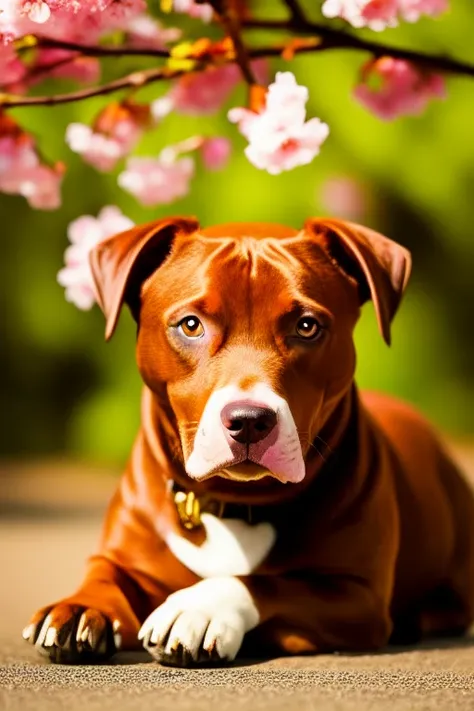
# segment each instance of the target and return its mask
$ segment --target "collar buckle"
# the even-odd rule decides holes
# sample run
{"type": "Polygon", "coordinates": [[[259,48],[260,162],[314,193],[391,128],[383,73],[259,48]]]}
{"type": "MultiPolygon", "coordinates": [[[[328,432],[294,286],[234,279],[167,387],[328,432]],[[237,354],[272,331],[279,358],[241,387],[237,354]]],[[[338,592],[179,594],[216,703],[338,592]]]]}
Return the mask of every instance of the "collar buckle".
{"type": "Polygon", "coordinates": [[[193,492],[177,491],[174,497],[174,500],[181,523],[186,530],[192,530],[201,526],[202,525],[201,516],[201,509],[199,500],[193,492]]]}

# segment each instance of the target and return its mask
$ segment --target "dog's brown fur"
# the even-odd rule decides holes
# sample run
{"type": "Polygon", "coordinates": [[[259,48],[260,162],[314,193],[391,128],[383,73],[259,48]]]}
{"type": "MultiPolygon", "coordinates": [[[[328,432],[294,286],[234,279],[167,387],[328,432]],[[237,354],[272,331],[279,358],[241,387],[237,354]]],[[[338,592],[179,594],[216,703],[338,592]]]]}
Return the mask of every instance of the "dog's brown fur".
{"type": "MultiPolygon", "coordinates": [[[[127,468],[108,510],[98,554],[90,560],[84,583],[74,595],[35,614],[29,640],[35,642],[46,614],[50,625],[67,631],[78,611],[88,610],[89,627],[99,636],[109,620],[119,622],[123,648],[138,648],[137,634],[143,620],[172,593],[200,580],[176,559],[163,541],[162,530],[180,524],[166,484],[171,479],[200,495],[210,491],[215,499],[253,503],[259,519],[272,522],[279,534],[274,548],[255,574],[242,578],[259,609],[261,624],[246,637],[251,650],[292,653],[379,648],[391,639],[412,641],[424,634],[463,632],[474,618],[474,504],[470,491],[428,424],[409,407],[383,395],[359,394],[353,382],[355,358],[352,336],[362,302],[373,299],[382,336],[389,342],[391,323],[410,273],[410,256],[405,249],[368,229],[338,220],[310,219],[301,233],[286,227],[256,223],[224,225],[203,230],[192,219],[172,218],[135,228],[96,247],[91,258],[99,303],[107,318],[107,337],[112,336],[123,301],[128,303],[138,323],[137,362],[145,384],[142,405],[142,424],[127,468]],[[192,447],[194,428],[212,391],[235,380],[243,389],[262,379],[287,400],[297,426],[306,463],[306,475],[302,483],[283,485],[268,477],[256,482],[238,483],[215,477],[198,484],[187,476],[182,463],[192,447]],[[177,303],[193,299],[214,326],[209,347],[197,357],[170,340],[166,319],[177,303]],[[289,346],[282,334],[282,315],[290,311],[295,298],[312,299],[328,331],[317,347],[289,346]],[[247,278],[252,269],[259,271],[256,280],[247,278]],[[261,246],[270,238],[277,246],[261,246]]],[[[86,648],[62,654],[60,638],[48,651],[56,660],[89,660],[86,648]]],[[[199,543],[201,532],[180,532],[199,543]]]]}

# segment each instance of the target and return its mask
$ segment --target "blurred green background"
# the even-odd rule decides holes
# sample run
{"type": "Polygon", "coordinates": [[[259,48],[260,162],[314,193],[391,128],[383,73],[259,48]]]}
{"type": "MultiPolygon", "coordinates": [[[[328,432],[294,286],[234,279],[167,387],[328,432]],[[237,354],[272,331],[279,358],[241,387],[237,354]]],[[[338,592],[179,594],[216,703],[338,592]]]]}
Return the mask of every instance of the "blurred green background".
{"type": "MultiPolygon", "coordinates": [[[[45,157],[68,163],[61,210],[50,213],[30,210],[23,199],[0,195],[2,250],[0,264],[0,305],[3,318],[0,355],[0,456],[28,458],[58,455],[117,466],[127,457],[139,420],[139,381],[134,362],[134,323],[124,312],[118,332],[108,345],[103,340],[104,323],[98,308],[82,313],[64,300],[63,289],[56,284],[56,274],[62,265],[68,223],[84,213],[96,215],[102,206],[117,203],[125,214],[137,222],[171,214],[196,214],[203,225],[232,220],[263,220],[301,226],[307,216],[329,213],[357,218],[407,246],[413,252],[414,270],[410,286],[393,328],[393,347],[387,348],[379,337],[371,305],[367,305],[357,331],[358,385],[389,391],[414,403],[450,436],[465,438],[474,436],[474,330],[473,326],[474,216],[474,81],[455,77],[448,80],[448,100],[432,102],[422,116],[383,123],[354,101],[351,94],[366,55],[345,51],[333,51],[297,58],[294,62],[272,61],[271,71],[290,68],[310,91],[308,114],[328,122],[332,133],[312,165],[273,178],[250,165],[243,154],[244,141],[227,119],[224,109],[218,116],[194,118],[172,115],[142,140],[137,153],[156,155],[163,146],[195,134],[224,135],[233,139],[234,153],[226,170],[214,174],[199,167],[190,195],[179,203],[147,210],[116,186],[116,174],[99,174],[69,150],[64,141],[65,128],[72,121],[90,122],[107,100],[96,99],[77,104],[12,111],[21,124],[36,134],[45,157]],[[359,196],[352,210],[336,192],[337,185],[349,185],[359,196]]],[[[375,40],[456,56],[474,63],[474,8],[471,0],[452,0],[452,11],[435,22],[428,19],[379,34],[365,32],[375,40]]],[[[153,60],[113,59],[104,64],[104,78],[120,76],[138,67],[153,66],[153,60]]],[[[164,20],[199,35],[201,24],[173,15],[164,20]]],[[[260,16],[278,15],[279,2],[254,2],[260,16]]],[[[63,82],[42,83],[35,93],[70,90],[73,86],[63,82]]],[[[138,93],[137,99],[153,99],[167,89],[157,84],[138,93]]],[[[247,35],[253,43],[273,42],[276,35],[256,31],[247,35]]],[[[226,107],[244,105],[244,88],[239,86],[226,107]]],[[[321,2],[306,2],[308,10],[321,2]]]]}

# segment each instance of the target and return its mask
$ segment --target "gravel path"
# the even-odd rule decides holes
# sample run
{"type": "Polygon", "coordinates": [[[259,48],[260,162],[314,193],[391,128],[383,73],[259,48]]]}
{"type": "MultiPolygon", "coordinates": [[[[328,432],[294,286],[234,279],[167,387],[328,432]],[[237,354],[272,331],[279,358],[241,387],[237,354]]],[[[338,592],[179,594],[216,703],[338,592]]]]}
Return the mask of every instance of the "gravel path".
{"type": "Polygon", "coordinates": [[[148,708],[159,711],[279,711],[285,709],[308,711],[473,711],[474,707],[474,637],[415,649],[389,650],[373,655],[332,655],[280,659],[262,663],[245,662],[217,670],[177,670],[159,667],[145,654],[121,654],[108,666],[76,667],[51,665],[21,640],[21,629],[35,608],[68,594],[80,580],[85,559],[95,548],[101,523],[101,511],[113,481],[103,484],[91,505],[89,485],[83,498],[73,498],[70,493],[83,491],[67,478],[69,503],[59,495],[57,481],[36,480],[3,487],[0,499],[0,709],[7,711],[85,711],[134,711],[148,708]],[[63,503],[46,510],[43,505],[54,485],[55,503],[63,503]]]}

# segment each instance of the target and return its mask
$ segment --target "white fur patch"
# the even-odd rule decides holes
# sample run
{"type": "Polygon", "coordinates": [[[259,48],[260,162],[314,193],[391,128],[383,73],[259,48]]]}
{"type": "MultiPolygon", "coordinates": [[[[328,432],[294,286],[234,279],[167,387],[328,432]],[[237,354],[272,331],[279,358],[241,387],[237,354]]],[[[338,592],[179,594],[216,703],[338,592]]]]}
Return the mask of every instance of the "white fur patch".
{"type": "Polygon", "coordinates": [[[268,473],[284,483],[289,482],[296,483],[302,481],[305,475],[305,464],[295,423],[287,402],[264,383],[258,383],[249,390],[243,390],[232,384],[213,392],[204,409],[195,437],[192,451],[185,464],[187,474],[198,481],[230,466],[236,465],[248,459],[266,469],[268,473]],[[271,408],[277,414],[277,426],[264,439],[249,446],[232,441],[221,421],[221,412],[226,405],[243,401],[250,404],[271,408]]]}
{"type": "Polygon", "coordinates": [[[171,655],[182,645],[197,660],[200,649],[210,653],[214,648],[222,659],[232,661],[240,649],[245,633],[258,625],[260,617],[252,597],[244,583],[233,577],[221,577],[202,581],[190,587],[174,593],[148,617],[141,627],[138,637],[153,655],[154,649],[161,651],[164,640],[168,637],[164,651],[166,655],[171,655]]]}
{"type": "Polygon", "coordinates": [[[203,578],[210,578],[224,576],[240,576],[251,574],[267,556],[274,544],[276,537],[275,527],[268,523],[262,523],[255,525],[250,525],[240,519],[220,519],[208,513],[203,513],[201,519],[206,531],[206,539],[201,546],[197,546],[187,539],[173,532],[166,534],[166,542],[176,558],[195,574],[203,578]]]}

